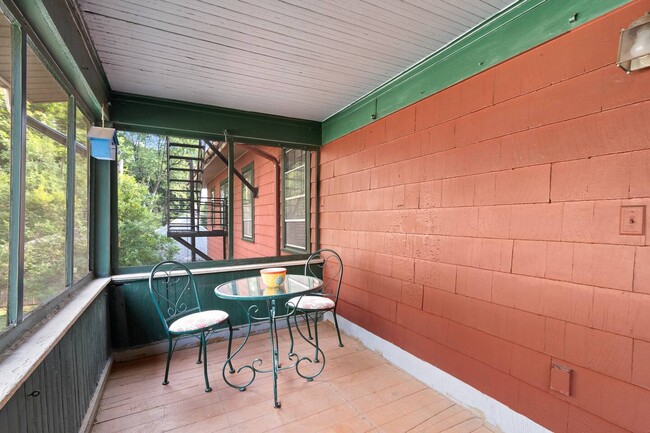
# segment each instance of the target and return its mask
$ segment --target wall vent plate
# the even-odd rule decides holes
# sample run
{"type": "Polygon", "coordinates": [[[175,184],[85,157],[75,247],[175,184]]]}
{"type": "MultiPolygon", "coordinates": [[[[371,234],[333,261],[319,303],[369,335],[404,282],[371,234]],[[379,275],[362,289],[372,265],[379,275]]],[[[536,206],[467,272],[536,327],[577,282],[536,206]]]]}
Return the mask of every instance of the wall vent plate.
{"type": "Polygon", "coordinates": [[[637,205],[635,206],[621,206],[620,219],[620,235],[645,235],[645,205],[637,205]]]}
{"type": "Polygon", "coordinates": [[[572,371],[571,369],[558,364],[552,363],[551,365],[551,369],[550,388],[555,391],[567,396],[571,396],[571,381],[572,371]]]}

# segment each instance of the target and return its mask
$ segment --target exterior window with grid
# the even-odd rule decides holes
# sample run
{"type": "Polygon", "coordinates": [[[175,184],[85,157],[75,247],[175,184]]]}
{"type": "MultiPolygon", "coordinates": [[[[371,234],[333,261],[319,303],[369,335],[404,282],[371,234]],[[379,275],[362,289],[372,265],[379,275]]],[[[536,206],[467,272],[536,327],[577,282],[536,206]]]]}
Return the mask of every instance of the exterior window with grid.
{"type": "MultiPolygon", "coordinates": [[[[254,199],[252,191],[242,182],[242,239],[252,241],[254,238],[254,199]]],[[[254,185],[254,176],[253,165],[252,163],[242,169],[242,176],[252,185],[254,185]]]]}
{"type": "MultiPolygon", "coordinates": [[[[219,198],[224,199],[227,204],[228,200],[228,181],[226,178],[225,180],[221,181],[219,185],[219,198]]],[[[221,219],[222,219],[219,223],[222,225],[226,226],[225,221],[227,218],[227,211],[225,211],[220,213],[221,219]]]]}
{"type": "Polygon", "coordinates": [[[308,151],[293,149],[284,149],[283,156],[283,201],[284,205],[283,230],[284,235],[283,240],[283,247],[292,250],[307,251],[308,239],[308,194],[307,196],[309,175],[308,174],[308,151]]]}
{"type": "Polygon", "coordinates": [[[4,69],[0,87],[0,187],[0,273],[0,347],[7,348],[33,326],[45,319],[81,285],[90,280],[88,216],[89,191],[87,130],[91,123],[75,102],[70,88],[53,71],[36,46],[15,21],[8,19],[0,8],[0,57],[4,69]],[[24,68],[24,79],[5,74],[19,69],[24,68]],[[23,84],[22,91],[12,92],[12,86],[17,80],[23,84]]]}

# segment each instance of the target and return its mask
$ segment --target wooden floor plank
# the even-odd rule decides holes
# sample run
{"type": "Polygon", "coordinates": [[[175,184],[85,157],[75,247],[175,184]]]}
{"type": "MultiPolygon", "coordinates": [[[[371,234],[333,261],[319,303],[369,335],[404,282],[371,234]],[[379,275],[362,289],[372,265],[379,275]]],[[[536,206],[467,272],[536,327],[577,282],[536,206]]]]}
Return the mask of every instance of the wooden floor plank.
{"type": "MultiPolygon", "coordinates": [[[[132,361],[114,364],[93,426],[93,433],[156,433],[160,432],[221,433],[271,432],[276,433],[323,432],[329,433],[406,432],[486,433],[495,431],[477,415],[447,399],[389,363],[378,354],[367,349],[357,340],[344,336],[344,347],[340,349],[334,328],[326,323],[319,326],[319,341],[326,355],[324,372],[310,383],[299,377],[293,369],[280,372],[278,382],[279,397],[282,404],[280,409],[273,408],[271,374],[258,374],[255,381],[243,392],[229,386],[222,380],[222,369],[226,356],[227,344],[221,341],[208,345],[208,366],[212,392],[204,393],[203,366],[196,364],[197,347],[177,351],[173,354],[168,385],[162,386],[166,355],[159,355],[132,361]]],[[[270,365],[268,333],[252,335],[235,359],[236,368],[260,357],[266,366],[270,365]]],[[[289,366],[293,363],[286,355],[290,342],[287,329],[279,330],[282,366],[289,366]]],[[[294,350],[302,356],[313,357],[314,348],[298,337],[294,350]]],[[[301,371],[323,365],[303,362],[301,371]]],[[[233,351],[240,347],[242,338],[233,341],[233,351]]],[[[238,376],[225,373],[232,381],[238,376]]]]}

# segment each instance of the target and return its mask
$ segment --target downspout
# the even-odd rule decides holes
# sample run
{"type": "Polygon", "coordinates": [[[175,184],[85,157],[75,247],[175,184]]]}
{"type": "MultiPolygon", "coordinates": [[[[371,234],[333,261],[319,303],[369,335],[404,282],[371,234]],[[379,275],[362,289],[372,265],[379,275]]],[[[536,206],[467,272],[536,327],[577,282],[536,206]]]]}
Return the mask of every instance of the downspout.
{"type": "Polygon", "coordinates": [[[240,144],[241,146],[270,161],[274,164],[275,172],[275,211],[276,219],[275,223],[276,229],[276,256],[281,256],[281,214],[280,181],[280,165],[279,160],[270,154],[260,149],[253,145],[244,145],[240,144]]]}

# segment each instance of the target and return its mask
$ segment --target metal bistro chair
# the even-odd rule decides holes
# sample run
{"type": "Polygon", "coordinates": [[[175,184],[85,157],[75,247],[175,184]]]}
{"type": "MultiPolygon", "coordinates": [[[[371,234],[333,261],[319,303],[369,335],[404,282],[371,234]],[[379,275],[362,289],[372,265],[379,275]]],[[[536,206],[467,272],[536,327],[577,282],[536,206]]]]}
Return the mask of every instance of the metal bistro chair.
{"type": "MultiPolygon", "coordinates": [[[[312,340],[311,329],[308,321],[313,320],[314,326],[314,333],[316,353],[314,362],[318,362],[318,336],[317,325],[319,317],[328,311],[332,312],[337,333],[340,347],[343,347],[337,319],[336,310],[343,274],[343,264],[341,258],[334,250],[328,249],[322,249],[313,253],[306,262],[304,271],[305,275],[317,276],[322,270],[323,286],[322,291],[316,294],[299,296],[290,299],[287,303],[287,307],[295,309],[294,320],[296,315],[303,315],[308,328],[309,338],[312,340]],[[309,319],[312,314],[313,318],[309,319]]],[[[287,323],[289,326],[289,317],[287,317],[287,323]]]]}
{"type": "MultiPolygon", "coordinates": [[[[207,368],[207,339],[206,334],[220,327],[223,322],[227,322],[229,330],[228,351],[228,358],[230,358],[232,338],[232,328],[227,311],[211,310],[202,311],[195,281],[191,272],[185,265],[174,261],[165,261],[156,265],[151,272],[149,279],[149,290],[155,307],[162,322],[168,338],[168,351],[163,386],[168,384],[168,376],[171,357],[179,337],[193,335],[200,339],[200,343],[197,364],[201,363],[201,357],[203,356],[204,377],[207,393],[212,390],[209,384],[207,368]]],[[[232,363],[229,369],[233,370],[232,363]]]]}

